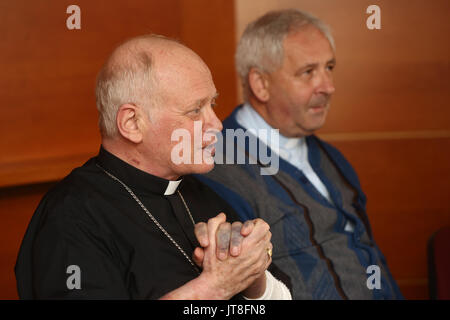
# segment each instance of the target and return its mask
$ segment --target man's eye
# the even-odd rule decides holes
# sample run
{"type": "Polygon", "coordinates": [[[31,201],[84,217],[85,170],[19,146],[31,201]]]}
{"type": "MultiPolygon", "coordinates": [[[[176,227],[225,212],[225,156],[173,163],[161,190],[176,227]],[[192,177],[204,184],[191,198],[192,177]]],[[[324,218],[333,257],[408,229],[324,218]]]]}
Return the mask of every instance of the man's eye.
{"type": "Polygon", "coordinates": [[[312,74],[313,70],[314,69],[308,69],[304,71],[304,74],[308,75],[312,74]]]}
{"type": "Polygon", "coordinates": [[[326,67],[328,68],[327,69],[330,71],[332,71],[335,67],[335,65],[330,65],[326,67]]]}
{"type": "Polygon", "coordinates": [[[192,113],[195,114],[199,114],[201,110],[200,108],[197,108],[193,110],[192,113]]]}

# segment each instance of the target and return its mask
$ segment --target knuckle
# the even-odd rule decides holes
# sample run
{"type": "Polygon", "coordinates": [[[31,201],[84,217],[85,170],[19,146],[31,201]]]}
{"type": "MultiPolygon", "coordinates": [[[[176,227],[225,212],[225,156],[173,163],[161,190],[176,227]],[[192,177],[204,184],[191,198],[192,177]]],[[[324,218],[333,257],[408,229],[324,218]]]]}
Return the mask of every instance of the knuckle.
{"type": "Polygon", "coordinates": [[[238,221],[236,221],[232,223],[232,227],[236,227],[237,228],[242,226],[243,225],[242,222],[238,221]]]}
{"type": "Polygon", "coordinates": [[[207,228],[207,226],[205,222],[201,222],[195,225],[195,230],[202,231],[206,230],[207,228]]]}
{"type": "Polygon", "coordinates": [[[244,227],[246,227],[250,226],[254,224],[254,221],[250,220],[248,220],[244,222],[244,227]]]}
{"type": "Polygon", "coordinates": [[[261,271],[265,270],[266,265],[267,261],[267,259],[261,259],[258,270],[261,272],[261,271]]]}
{"type": "Polygon", "coordinates": [[[241,227],[237,226],[232,226],[232,231],[235,236],[236,234],[236,236],[241,234],[241,227]]]}
{"type": "Polygon", "coordinates": [[[257,218],[253,220],[255,225],[258,224],[260,224],[265,221],[260,218],[257,218]]]}
{"type": "Polygon", "coordinates": [[[231,236],[231,244],[229,245],[236,247],[241,245],[243,238],[244,237],[239,234],[241,233],[233,233],[231,236]]]}
{"type": "Polygon", "coordinates": [[[207,226],[217,226],[219,223],[221,219],[218,217],[212,217],[214,218],[210,218],[208,221],[207,226]]]}
{"type": "Polygon", "coordinates": [[[269,224],[265,221],[259,218],[257,218],[256,221],[255,226],[259,226],[257,227],[260,228],[265,232],[267,232],[271,229],[270,228],[269,224]]]}
{"type": "Polygon", "coordinates": [[[207,224],[211,224],[212,223],[216,220],[218,219],[215,217],[212,218],[208,219],[207,224]]]}
{"type": "Polygon", "coordinates": [[[233,223],[231,227],[233,234],[240,234],[241,231],[243,227],[242,223],[235,223],[237,222],[233,223]]]}
{"type": "Polygon", "coordinates": [[[231,224],[228,222],[224,222],[219,225],[219,230],[221,230],[221,232],[229,232],[230,229],[231,231],[231,224]]]}

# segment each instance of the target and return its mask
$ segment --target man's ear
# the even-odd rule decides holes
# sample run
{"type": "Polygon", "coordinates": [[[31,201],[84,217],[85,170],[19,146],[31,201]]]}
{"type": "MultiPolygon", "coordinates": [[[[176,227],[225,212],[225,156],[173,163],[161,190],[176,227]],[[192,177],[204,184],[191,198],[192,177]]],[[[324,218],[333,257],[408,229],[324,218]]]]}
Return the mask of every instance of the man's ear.
{"type": "Polygon", "coordinates": [[[253,94],[256,98],[262,102],[266,102],[269,100],[270,96],[268,88],[269,85],[268,80],[265,74],[261,71],[255,68],[251,68],[248,75],[248,80],[250,89],[253,94]]]}
{"type": "Polygon", "coordinates": [[[122,104],[119,108],[116,121],[117,127],[120,134],[126,139],[134,143],[138,143],[142,142],[143,138],[143,125],[141,117],[140,108],[132,104],[122,104]]]}

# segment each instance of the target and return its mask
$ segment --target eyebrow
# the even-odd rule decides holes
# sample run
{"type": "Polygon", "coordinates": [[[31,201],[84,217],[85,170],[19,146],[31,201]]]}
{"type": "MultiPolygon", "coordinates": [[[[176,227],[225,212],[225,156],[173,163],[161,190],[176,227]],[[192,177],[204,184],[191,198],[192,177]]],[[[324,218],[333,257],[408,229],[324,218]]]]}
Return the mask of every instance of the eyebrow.
{"type": "MultiPolygon", "coordinates": [[[[318,63],[310,63],[305,65],[304,65],[298,68],[296,73],[303,71],[305,69],[317,67],[320,64],[318,63]]],[[[336,58],[332,58],[326,62],[326,65],[333,64],[335,65],[336,63],[336,58]]]]}
{"type": "Polygon", "coordinates": [[[330,64],[336,64],[337,63],[336,58],[334,58],[330,59],[327,63],[328,64],[332,63],[330,64]]]}
{"type": "Polygon", "coordinates": [[[208,102],[208,101],[216,99],[219,95],[219,94],[217,91],[212,98],[209,98],[207,97],[196,100],[195,102],[191,104],[191,107],[196,106],[202,106],[208,102]]]}
{"type": "MultiPolygon", "coordinates": [[[[301,69],[309,67],[314,67],[320,64],[318,63],[310,63],[305,65],[300,68],[301,69]]],[[[336,59],[334,58],[331,59],[326,62],[327,66],[329,64],[336,64],[336,59]]]]}

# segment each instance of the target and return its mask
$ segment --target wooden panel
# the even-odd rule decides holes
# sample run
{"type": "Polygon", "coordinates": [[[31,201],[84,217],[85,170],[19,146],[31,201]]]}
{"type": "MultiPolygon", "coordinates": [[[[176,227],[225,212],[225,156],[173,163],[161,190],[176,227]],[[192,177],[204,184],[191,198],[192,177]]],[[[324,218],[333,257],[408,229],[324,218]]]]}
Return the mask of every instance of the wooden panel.
{"type": "Polygon", "coordinates": [[[29,159],[24,161],[10,162],[2,165],[2,169],[0,171],[0,187],[7,187],[37,183],[56,181],[69,174],[72,169],[81,165],[97,153],[93,152],[92,154],[87,153],[68,155],[70,156],[50,157],[45,157],[33,159],[29,159]]]}
{"type": "Polygon", "coordinates": [[[236,80],[234,68],[235,35],[234,12],[234,2],[227,0],[183,0],[181,3],[181,36],[185,44],[194,49],[205,61],[211,70],[216,87],[219,93],[219,97],[217,101],[218,105],[215,110],[219,118],[223,120],[233,110],[237,103],[236,80]]]}
{"type": "Polygon", "coordinates": [[[96,151],[99,142],[96,125],[97,119],[94,94],[95,77],[106,57],[117,43],[128,37],[151,31],[178,36],[178,25],[170,11],[176,11],[177,2],[173,0],[164,2],[136,0],[115,4],[108,1],[78,1],[82,16],[81,30],[69,31],[65,27],[66,8],[71,1],[52,1],[52,6],[30,5],[29,1],[17,1],[3,2],[3,7],[0,11],[0,27],[6,38],[0,45],[0,66],[3,71],[0,77],[0,94],[3,100],[0,134],[9,138],[1,140],[1,162],[14,161],[46,156],[65,155],[88,150],[96,151]]]}

